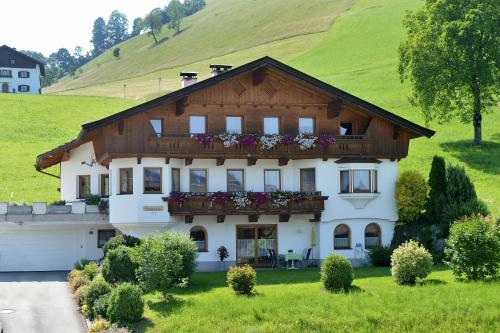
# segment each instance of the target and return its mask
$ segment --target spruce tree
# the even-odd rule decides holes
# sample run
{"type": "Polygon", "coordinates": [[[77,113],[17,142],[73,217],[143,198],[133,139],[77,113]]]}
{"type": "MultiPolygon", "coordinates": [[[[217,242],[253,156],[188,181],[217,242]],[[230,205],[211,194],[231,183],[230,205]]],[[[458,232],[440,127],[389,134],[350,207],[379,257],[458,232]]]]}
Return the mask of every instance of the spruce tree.
{"type": "Polygon", "coordinates": [[[430,224],[434,224],[439,223],[443,207],[445,203],[446,187],[446,166],[444,158],[440,156],[435,155],[432,162],[431,171],[430,169],[428,184],[430,189],[429,194],[428,200],[426,206],[427,219],[430,224]]]}

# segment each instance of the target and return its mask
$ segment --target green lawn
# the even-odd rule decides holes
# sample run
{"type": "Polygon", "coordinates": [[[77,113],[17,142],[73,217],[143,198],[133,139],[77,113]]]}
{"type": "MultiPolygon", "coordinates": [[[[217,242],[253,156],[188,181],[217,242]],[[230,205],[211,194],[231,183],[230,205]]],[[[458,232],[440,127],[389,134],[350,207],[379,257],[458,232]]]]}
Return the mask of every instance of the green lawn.
{"type": "Polygon", "coordinates": [[[437,266],[425,282],[414,287],[396,285],[393,281],[388,268],[355,268],[354,292],[347,294],[331,294],[322,290],[318,270],[276,271],[257,271],[258,284],[256,297],[236,296],[225,284],[225,273],[195,273],[190,287],[173,291],[174,300],[164,301],[157,295],[146,295],[145,319],[138,325],[139,332],[348,332],[498,332],[500,328],[500,282],[457,282],[445,266],[437,266]]]}

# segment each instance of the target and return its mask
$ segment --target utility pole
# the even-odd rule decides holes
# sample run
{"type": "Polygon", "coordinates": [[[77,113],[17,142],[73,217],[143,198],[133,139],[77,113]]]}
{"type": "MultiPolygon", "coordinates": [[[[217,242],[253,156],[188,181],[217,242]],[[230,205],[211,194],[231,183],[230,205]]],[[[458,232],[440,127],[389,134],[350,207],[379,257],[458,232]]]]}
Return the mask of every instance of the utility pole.
{"type": "Polygon", "coordinates": [[[125,100],[126,96],[126,84],[124,84],[123,87],[123,97],[125,100]]]}
{"type": "Polygon", "coordinates": [[[159,77],[158,80],[158,92],[161,93],[161,77],[159,77]]]}

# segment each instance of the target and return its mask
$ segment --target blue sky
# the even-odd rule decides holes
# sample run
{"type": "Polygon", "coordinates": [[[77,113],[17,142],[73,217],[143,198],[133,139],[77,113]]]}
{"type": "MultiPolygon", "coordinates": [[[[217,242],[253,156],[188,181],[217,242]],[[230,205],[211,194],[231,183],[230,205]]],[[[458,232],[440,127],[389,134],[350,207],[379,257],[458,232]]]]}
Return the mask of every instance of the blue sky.
{"type": "Polygon", "coordinates": [[[129,20],[130,27],[134,18],[140,16],[142,17],[153,8],[166,6],[170,0],[56,0],[21,0],[8,1],[2,0],[2,16],[0,20],[0,45],[6,44],[17,49],[28,49],[41,52],[47,55],[62,47],[68,48],[72,53],[76,45],[81,45],[86,51],[91,48],[90,40],[93,22],[97,17],[102,16],[106,21],[112,10],[116,9],[126,14],[129,20]]]}

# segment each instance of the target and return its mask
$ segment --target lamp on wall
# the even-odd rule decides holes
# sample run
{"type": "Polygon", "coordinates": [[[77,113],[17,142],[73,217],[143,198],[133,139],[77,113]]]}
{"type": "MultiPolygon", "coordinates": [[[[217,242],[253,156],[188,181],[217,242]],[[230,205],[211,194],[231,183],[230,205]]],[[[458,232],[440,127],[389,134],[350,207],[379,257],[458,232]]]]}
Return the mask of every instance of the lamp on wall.
{"type": "Polygon", "coordinates": [[[81,162],[81,165],[88,165],[89,167],[93,167],[93,166],[98,163],[97,162],[94,155],[91,155],[90,160],[90,162],[84,161],[81,162]]]}

